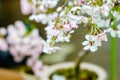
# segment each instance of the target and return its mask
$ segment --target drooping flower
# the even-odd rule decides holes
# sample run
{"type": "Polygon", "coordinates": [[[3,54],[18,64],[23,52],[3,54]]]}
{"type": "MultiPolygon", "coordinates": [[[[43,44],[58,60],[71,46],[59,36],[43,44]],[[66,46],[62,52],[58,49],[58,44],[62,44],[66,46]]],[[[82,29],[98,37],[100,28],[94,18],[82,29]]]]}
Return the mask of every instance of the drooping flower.
{"type": "Polygon", "coordinates": [[[97,46],[102,44],[99,43],[99,45],[96,40],[97,40],[96,37],[95,37],[92,35],[86,35],[85,37],[87,41],[85,41],[81,44],[85,46],[83,49],[86,50],[91,50],[89,51],[93,52],[97,51],[97,46]]]}
{"type": "Polygon", "coordinates": [[[59,49],[61,48],[52,46],[48,43],[44,42],[44,46],[43,51],[44,52],[48,54],[50,54],[54,53],[58,50],[61,50],[59,49]]]}
{"type": "Polygon", "coordinates": [[[100,41],[108,41],[107,34],[106,36],[107,31],[105,29],[105,31],[100,33],[96,35],[97,40],[100,41]]]}
{"type": "MultiPolygon", "coordinates": [[[[50,10],[56,6],[59,0],[31,0],[32,6],[32,14],[29,18],[31,19],[29,20],[35,20],[36,22],[40,22],[44,24],[48,24],[46,28],[45,28],[47,35],[47,39],[44,45],[44,52],[49,52],[50,54],[58,49],[58,47],[54,47],[54,44],[58,42],[70,42],[70,38],[75,29],[79,28],[79,24],[84,24],[85,29],[87,28],[90,35],[86,35],[86,37],[87,41],[83,42],[84,48],[86,50],[90,50],[94,53],[97,49],[99,45],[100,46],[103,44],[100,42],[105,41],[107,41],[107,37],[106,32],[110,31],[110,34],[115,37],[116,36],[120,37],[119,36],[119,27],[115,28],[117,29],[110,28],[109,30],[105,31],[103,31],[107,29],[106,28],[110,27],[111,21],[113,17],[115,18],[114,21],[115,19],[118,24],[120,20],[119,13],[116,9],[114,12],[113,8],[115,7],[115,3],[116,1],[120,2],[117,0],[113,0],[115,1],[109,0],[94,1],[88,0],[71,0],[67,2],[62,6],[58,7],[54,16],[54,11],[49,13],[49,9],[50,10]],[[110,15],[111,13],[112,15],[112,16],[110,15]],[[93,26],[90,26],[91,25],[93,26]]],[[[17,39],[18,43],[20,40],[21,39],[17,39]]],[[[27,39],[25,39],[25,42],[27,42],[27,39]]]]}
{"type": "Polygon", "coordinates": [[[75,32],[74,31],[73,29],[79,27],[77,25],[73,23],[68,23],[70,24],[66,23],[68,24],[63,24],[59,23],[61,24],[58,23],[56,27],[55,24],[56,23],[52,23],[50,24],[45,28],[47,36],[47,43],[51,43],[52,41],[52,43],[59,42],[69,42],[70,37],[71,39],[71,34],[75,32]]]}
{"type": "Polygon", "coordinates": [[[118,25],[117,25],[116,29],[110,28],[109,27],[108,31],[112,37],[116,37],[120,38],[120,24],[118,25]]]}
{"type": "Polygon", "coordinates": [[[87,41],[85,41],[81,44],[85,46],[83,49],[86,50],[91,50],[89,51],[93,52],[97,51],[98,47],[102,45],[101,41],[102,42],[103,41],[107,41],[108,40],[106,35],[106,31],[103,32],[96,35],[86,35],[85,37],[87,41]]]}

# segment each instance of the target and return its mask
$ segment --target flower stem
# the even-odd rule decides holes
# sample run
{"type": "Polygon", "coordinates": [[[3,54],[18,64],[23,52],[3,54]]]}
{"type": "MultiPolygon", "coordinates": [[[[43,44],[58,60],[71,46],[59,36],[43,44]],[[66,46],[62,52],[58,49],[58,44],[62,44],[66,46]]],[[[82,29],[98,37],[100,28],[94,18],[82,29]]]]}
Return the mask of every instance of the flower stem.
{"type": "Polygon", "coordinates": [[[81,50],[83,51],[80,51],[78,60],[77,61],[75,65],[75,73],[77,80],[79,76],[79,75],[81,68],[80,70],[80,65],[81,63],[84,59],[89,53],[91,51],[87,51],[81,50]]]}
{"type": "Polygon", "coordinates": [[[110,53],[111,51],[110,58],[110,80],[116,80],[116,64],[117,60],[116,62],[117,54],[117,39],[115,38],[111,38],[111,49],[110,53]]]}

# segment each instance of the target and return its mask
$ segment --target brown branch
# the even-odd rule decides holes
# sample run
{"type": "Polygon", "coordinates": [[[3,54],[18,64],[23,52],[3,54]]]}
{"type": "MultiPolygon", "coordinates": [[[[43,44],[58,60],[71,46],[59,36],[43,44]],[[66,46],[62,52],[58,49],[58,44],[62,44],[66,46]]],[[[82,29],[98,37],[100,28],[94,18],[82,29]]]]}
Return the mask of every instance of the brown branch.
{"type": "Polygon", "coordinates": [[[81,63],[84,59],[89,53],[91,51],[87,51],[84,50],[80,51],[78,60],[76,61],[75,66],[75,74],[77,77],[78,79],[80,71],[81,69],[80,70],[80,65],[81,63]]]}

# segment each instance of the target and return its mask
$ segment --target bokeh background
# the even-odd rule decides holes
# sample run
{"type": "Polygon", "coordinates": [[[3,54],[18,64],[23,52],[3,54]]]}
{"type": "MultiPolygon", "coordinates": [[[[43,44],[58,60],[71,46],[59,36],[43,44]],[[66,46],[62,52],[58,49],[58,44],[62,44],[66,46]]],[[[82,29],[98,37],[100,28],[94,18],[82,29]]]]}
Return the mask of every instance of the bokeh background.
{"type": "MultiPolygon", "coordinates": [[[[21,10],[20,12],[20,7],[19,0],[0,0],[0,5],[1,3],[0,8],[0,27],[5,27],[10,24],[13,24],[16,20],[20,20],[24,21],[29,17],[27,16],[22,15],[21,10]]],[[[104,42],[103,46],[101,47],[99,47],[99,49],[96,53],[92,53],[86,57],[84,61],[87,62],[93,63],[98,65],[102,67],[107,71],[109,77],[110,71],[110,38],[108,43],[104,42]]],[[[85,31],[83,30],[83,26],[81,25],[82,26],[78,29],[76,31],[73,35],[71,39],[70,45],[69,43],[64,43],[65,46],[61,46],[68,50],[69,51],[65,51],[64,54],[67,54],[66,60],[65,58],[64,61],[75,61],[78,55],[77,53],[84,47],[81,44],[82,41],[84,41],[84,37],[85,31]],[[72,51],[71,49],[72,47],[72,51]]],[[[13,62],[12,57],[6,53],[6,54],[3,55],[0,53],[0,66],[2,68],[6,68],[11,69],[11,68],[13,69],[21,65],[21,62],[20,64],[13,62]],[[5,61],[1,61],[1,60],[3,60],[5,61]]],[[[117,52],[117,63],[116,61],[117,69],[117,76],[116,74],[117,80],[120,80],[120,39],[118,39],[117,52]]],[[[45,58],[43,59],[45,63],[51,64],[61,62],[59,61],[55,61],[57,57],[55,55],[55,60],[52,61],[48,60],[52,57],[50,56],[45,56],[45,58]]],[[[44,29],[45,25],[40,24],[36,24],[40,31],[42,37],[45,38],[45,33],[44,29]]],[[[63,43],[61,44],[57,44],[59,45],[63,45],[63,43]]],[[[59,53],[61,53],[60,51],[59,53]]]]}

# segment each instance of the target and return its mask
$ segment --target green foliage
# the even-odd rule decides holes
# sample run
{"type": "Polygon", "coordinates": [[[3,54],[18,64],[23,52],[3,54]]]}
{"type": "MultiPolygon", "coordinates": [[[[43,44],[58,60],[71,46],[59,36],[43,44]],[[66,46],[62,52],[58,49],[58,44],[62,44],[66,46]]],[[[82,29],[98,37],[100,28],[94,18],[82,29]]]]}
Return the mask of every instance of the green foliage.
{"type": "Polygon", "coordinates": [[[120,15],[120,3],[119,3],[115,4],[115,5],[112,9],[112,11],[117,11],[120,15]]]}
{"type": "Polygon", "coordinates": [[[96,5],[102,6],[100,5],[104,4],[102,2],[102,0],[97,0],[93,3],[96,5]]]}
{"type": "Polygon", "coordinates": [[[102,0],[96,0],[98,5],[102,5],[102,3],[103,5],[102,0]]]}
{"type": "Polygon", "coordinates": [[[28,21],[26,24],[25,22],[26,28],[26,34],[22,37],[25,37],[29,35],[30,33],[31,35],[32,30],[36,28],[37,27],[33,24],[30,24],[28,21]]]}

